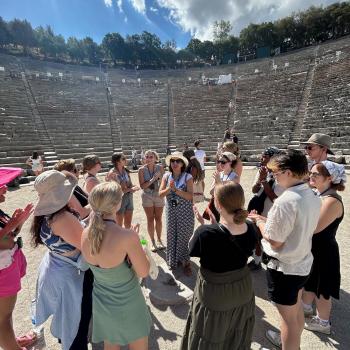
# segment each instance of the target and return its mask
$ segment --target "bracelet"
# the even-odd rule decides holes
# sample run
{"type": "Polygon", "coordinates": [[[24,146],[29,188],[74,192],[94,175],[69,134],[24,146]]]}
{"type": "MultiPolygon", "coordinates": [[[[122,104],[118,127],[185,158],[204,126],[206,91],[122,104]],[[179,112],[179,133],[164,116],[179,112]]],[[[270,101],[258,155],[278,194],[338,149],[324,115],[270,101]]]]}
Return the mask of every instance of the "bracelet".
{"type": "Polygon", "coordinates": [[[260,181],[261,185],[262,183],[266,183],[268,181],[264,180],[262,180],[260,181]]]}

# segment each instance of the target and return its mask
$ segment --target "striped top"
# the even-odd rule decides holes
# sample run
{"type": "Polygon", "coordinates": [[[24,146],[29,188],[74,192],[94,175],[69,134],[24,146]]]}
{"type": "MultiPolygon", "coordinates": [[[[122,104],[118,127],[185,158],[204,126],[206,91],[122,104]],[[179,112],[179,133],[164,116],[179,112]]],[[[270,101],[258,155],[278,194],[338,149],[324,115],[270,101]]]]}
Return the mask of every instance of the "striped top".
{"type": "Polygon", "coordinates": [[[41,226],[40,235],[42,241],[44,245],[48,247],[48,249],[56,253],[61,254],[62,254],[76,250],[76,248],[70,244],[66,242],[60,237],[54,234],[51,229],[48,223],[48,219],[46,216],[41,226]]]}

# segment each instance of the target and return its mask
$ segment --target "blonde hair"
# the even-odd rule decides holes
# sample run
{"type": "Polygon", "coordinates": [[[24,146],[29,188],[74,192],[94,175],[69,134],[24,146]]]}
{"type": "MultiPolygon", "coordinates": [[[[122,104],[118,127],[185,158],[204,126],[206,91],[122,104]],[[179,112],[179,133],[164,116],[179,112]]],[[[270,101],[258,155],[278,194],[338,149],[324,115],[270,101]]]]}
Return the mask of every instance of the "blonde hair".
{"type": "Polygon", "coordinates": [[[75,168],[76,170],[76,165],[75,160],[71,158],[72,159],[68,159],[60,160],[54,165],[54,170],[61,171],[65,170],[71,172],[73,172],[75,168]]]}
{"type": "Polygon", "coordinates": [[[237,156],[239,156],[239,152],[240,152],[239,148],[237,144],[231,141],[228,141],[223,143],[222,148],[224,152],[230,152],[237,156]]]}
{"type": "Polygon", "coordinates": [[[105,221],[103,219],[103,215],[112,214],[114,209],[122,199],[123,192],[119,184],[115,182],[108,182],[106,183],[102,183],[95,186],[89,195],[88,200],[94,215],[93,214],[88,227],[88,239],[90,242],[90,251],[92,255],[99,254],[103,240],[106,227],[105,221]]]}
{"type": "Polygon", "coordinates": [[[145,157],[147,154],[153,154],[155,158],[156,162],[159,162],[159,155],[156,151],[152,150],[147,150],[144,154],[145,157]]]}
{"type": "Polygon", "coordinates": [[[229,214],[233,215],[233,222],[236,224],[243,224],[246,220],[248,216],[248,211],[244,209],[245,198],[243,188],[238,184],[231,182],[221,185],[217,185],[215,188],[215,196],[217,200],[223,207],[227,212],[229,214]]]}

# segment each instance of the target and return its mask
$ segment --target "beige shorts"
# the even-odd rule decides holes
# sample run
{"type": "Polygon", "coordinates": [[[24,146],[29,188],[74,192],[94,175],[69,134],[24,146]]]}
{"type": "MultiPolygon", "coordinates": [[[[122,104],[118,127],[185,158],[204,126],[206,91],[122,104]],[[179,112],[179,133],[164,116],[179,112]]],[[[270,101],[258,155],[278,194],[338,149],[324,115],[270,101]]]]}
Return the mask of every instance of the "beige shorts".
{"type": "Polygon", "coordinates": [[[142,206],[145,207],[164,207],[165,203],[164,198],[160,198],[159,195],[153,195],[148,193],[142,192],[141,196],[142,200],[142,206]]]}

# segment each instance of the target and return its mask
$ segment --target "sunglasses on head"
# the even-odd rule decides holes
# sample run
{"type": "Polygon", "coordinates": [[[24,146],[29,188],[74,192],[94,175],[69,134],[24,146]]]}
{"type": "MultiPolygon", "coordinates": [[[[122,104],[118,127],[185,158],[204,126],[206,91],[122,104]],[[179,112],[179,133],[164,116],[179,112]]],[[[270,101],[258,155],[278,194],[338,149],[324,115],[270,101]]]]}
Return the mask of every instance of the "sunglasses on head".
{"type": "Polygon", "coordinates": [[[171,159],[170,162],[173,163],[181,164],[182,162],[182,160],[180,159],[171,159]]]}

